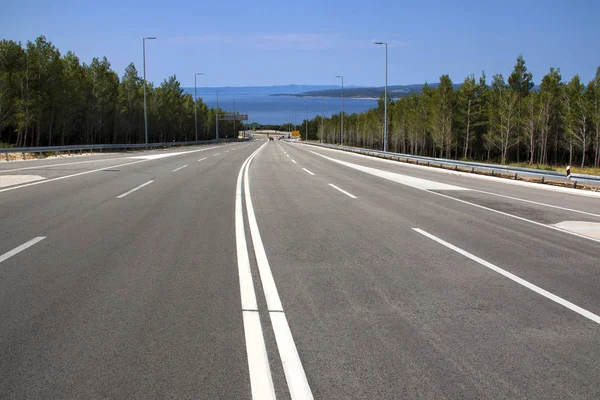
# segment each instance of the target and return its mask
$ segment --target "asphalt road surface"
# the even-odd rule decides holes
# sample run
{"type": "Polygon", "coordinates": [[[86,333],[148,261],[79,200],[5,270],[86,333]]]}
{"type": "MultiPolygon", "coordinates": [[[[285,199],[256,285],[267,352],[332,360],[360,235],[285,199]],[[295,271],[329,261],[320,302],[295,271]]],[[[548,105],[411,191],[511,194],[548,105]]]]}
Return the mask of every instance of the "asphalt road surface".
{"type": "Polygon", "coordinates": [[[600,196],[419,167],[296,143],[255,140],[242,143],[0,164],[0,399],[13,399],[595,399],[600,397],[600,196]]]}

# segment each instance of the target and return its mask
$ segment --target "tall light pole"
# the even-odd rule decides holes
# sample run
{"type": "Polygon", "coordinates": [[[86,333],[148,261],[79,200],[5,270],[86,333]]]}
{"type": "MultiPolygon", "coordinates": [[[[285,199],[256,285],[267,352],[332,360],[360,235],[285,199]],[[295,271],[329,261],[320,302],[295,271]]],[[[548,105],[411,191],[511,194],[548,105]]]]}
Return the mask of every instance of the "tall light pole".
{"type": "Polygon", "coordinates": [[[321,98],[321,106],[322,110],[321,114],[322,118],[321,131],[322,129],[321,138],[321,143],[323,143],[324,139],[324,119],[323,102],[323,95],[321,98]]]}
{"type": "Polygon", "coordinates": [[[374,42],[374,44],[379,45],[385,45],[386,53],[386,68],[385,77],[384,112],[384,140],[383,151],[386,152],[387,150],[387,89],[388,67],[388,43],[386,42],[374,42]]]}
{"type": "Polygon", "coordinates": [[[305,141],[308,141],[308,105],[306,101],[304,101],[306,112],[306,118],[305,137],[305,141]]]}
{"type": "Polygon", "coordinates": [[[216,94],[216,140],[220,139],[219,138],[219,101],[218,103],[219,95],[219,91],[217,91],[216,94]]]}
{"type": "Polygon", "coordinates": [[[146,58],[145,41],[148,40],[154,40],[157,38],[155,37],[144,37],[143,40],[143,65],[144,83],[143,87],[144,101],[144,109],[145,131],[145,141],[146,147],[148,144],[148,125],[147,121],[146,90],[146,58]]]}
{"type": "Polygon", "coordinates": [[[197,96],[196,92],[197,90],[196,77],[199,75],[205,75],[202,73],[195,73],[194,76],[194,85],[195,83],[194,92],[194,98],[195,118],[195,137],[196,143],[198,140],[198,135],[197,116],[197,96]]]}
{"type": "Polygon", "coordinates": [[[344,114],[343,108],[344,102],[344,77],[340,75],[341,76],[336,76],[336,78],[341,78],[342,85],[341,96],[341,128],[340,145],[343,145],[343,136],[344,132],[343,128],[344,114]]]}

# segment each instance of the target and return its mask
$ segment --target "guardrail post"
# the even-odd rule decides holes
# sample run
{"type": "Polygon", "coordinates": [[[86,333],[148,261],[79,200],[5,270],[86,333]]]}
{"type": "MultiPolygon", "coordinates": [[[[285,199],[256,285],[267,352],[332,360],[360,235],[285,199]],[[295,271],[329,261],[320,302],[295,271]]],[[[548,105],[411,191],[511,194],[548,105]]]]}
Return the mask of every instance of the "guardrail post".
{"type": "Polygon", "coordinates": [[[492,170],[491,173],[492,176],[494,176],[494,170],[492,170]]]}
{"type": "Polygon", "coordinates": [[[474,173],[474,167],[472,167],[471,173],[474,173]]]}
{"type": "Polygon", "coordinates": [[[419,165],[419,161],[417,159],[416,161],[416,165],[419,165]]]}
{"type": "Polygon", "coordinates": [[[430,162],[428,160],[427,165],[428,166],[430,166],[430,162]]]}
{"type": "Polygon", "coordinates": [[[544,184],[545,182],[545,178],[546,177],[542,176],[541,183],[544,184]]]}
{"type": "Polygon", "coordinates": [[[5,153],[7,163],[9,161],[9,157],[8,153],[5,153]]]}
{"type": "Polygon", "coordinates": [[[517,180],[517,173],[515,173],[514,179],[517,180]]]}
{"type": "Polygon", "coordinates": [[[578,188],[577,187],[577,181],[574,181],[574,189],[578,188]]]}
{"type": "Polygon", "coordinates": [[[455,171],[459,170],[458,169],[458,165],[455,165],[455,171]]]}
{"type": "Polygon", "coordinates": [[[24,161],[25,159],[25,152],[22,152],[22,157],[24,161]]]}

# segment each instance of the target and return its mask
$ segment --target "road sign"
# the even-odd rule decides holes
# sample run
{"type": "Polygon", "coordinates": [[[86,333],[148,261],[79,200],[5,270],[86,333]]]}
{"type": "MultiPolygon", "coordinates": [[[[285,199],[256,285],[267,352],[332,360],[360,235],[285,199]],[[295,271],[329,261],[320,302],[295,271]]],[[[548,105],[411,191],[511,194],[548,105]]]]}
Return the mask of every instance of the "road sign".
{"type": "Polygon", "coordinates": [[[247,121],[248,119],[248,114],[234,114],[231,113],[227,114],[223,114],[221,119],[229,121],[247,121]]]}
{"type": "Polygon", "coordinates": [[[300,135],[300,131],[292,131],[292,137],[299,137],[300,135]]]}

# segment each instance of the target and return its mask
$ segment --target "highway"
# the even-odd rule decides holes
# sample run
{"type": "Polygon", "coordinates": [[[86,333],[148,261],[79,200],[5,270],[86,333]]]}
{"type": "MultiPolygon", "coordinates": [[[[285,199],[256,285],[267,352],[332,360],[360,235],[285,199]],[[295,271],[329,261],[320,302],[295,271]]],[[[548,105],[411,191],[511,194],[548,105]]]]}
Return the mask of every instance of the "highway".
{"type": "Polygon", "coordinates": [[[184,148],[4,163],[0,167],[0,398],[5,399],[466,399],[600,399],[600,195],[404,164],[297,143],[261,140],[184,148]]]}

